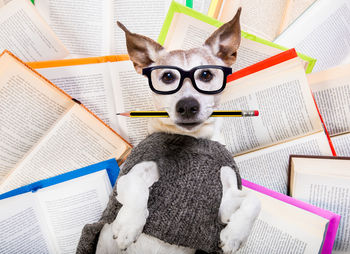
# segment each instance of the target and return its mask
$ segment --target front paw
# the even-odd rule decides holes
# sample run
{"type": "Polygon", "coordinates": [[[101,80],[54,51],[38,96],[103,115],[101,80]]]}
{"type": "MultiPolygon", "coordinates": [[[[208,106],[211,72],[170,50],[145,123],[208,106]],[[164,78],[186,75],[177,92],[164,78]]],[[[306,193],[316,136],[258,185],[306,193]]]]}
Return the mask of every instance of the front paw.
{"type": "Polygon", "coordinates": [[[134,242],[136,241],[142,232],[144,226],[146,222],[148,215],[148,210],[146,209],[137,210],[123,206],[120,210],[117,216],[112,225],[113,238],[116,240],[119,249],[125,250],[134,242]]]}
{"type": "Polygon", "coordinates": [[[220,245],[219,247],[223,250],[224,254],[232,254],[236,252],[240,247],[243,242],[244,242],[245,238],[244,234],[241,233],[243,232],[238,232],[237,227],[236,229],[232,226],[228,225],[221,231],[220,236],[220,245]]]}
{"type": "Polygon", "coordinates": [[[250,210],[245,209],[245,210],[240,209],[231,215],[228,223],[225,228],[221,231],[220,236],[221,241],[220,246],[225,254],[232,254],[240,248],[244,243],[247,239],[253,227],[255,221],[260,210],[260,204],[258,201],[257,206],[252,206],[250,210]]]}

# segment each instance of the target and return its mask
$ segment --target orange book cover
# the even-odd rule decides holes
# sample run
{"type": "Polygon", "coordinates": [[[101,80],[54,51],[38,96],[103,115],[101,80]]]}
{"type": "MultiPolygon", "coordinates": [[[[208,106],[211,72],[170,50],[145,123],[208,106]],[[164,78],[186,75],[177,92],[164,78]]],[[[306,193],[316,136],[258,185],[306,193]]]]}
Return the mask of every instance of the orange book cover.
{"type": "Polygon", "coordinates": [[[129,60],[129,56],[127,55],[112,55],[108,56],[93,57],[85,58],[68,59],[58,60],[49,61],[33,62],[28,62],[27,65],[34,69],[47,68],[53,67],[72,66],[77,65],[92,64],[99,63],[112,62],[129,60]]]}
{"type": "MultiPolygon", "coordinates": [[[[53,83],[32,68],[39,68],[38,66],[42,66],[41,68],[60,66],[65,66],[65,64],[70,65],[76,65],[92,63],[104,62],[112,60],[115,61],[123,61],[118,59],[128,60],[129,59],[127,55],[117,56],[98,57],[78,59],[57,60],[51,61],[36,62],[30,63],[25,63],[9,51],[5,49],[0,55],[0,57],[5,54],[8,54],[25,66],[33,73],[41,78],[46,81],[46,83],[54,87],[59,91],[64,94],[71,99],[74,100],[71,96],[55,85],[53,83]]],[[[82,107],[97,119],[105,126],[115,134],[122,140],[132,149],[132,145],[122,137],[115,131],[109,126],[100,119],[97,115],[92,112],[86,107],[83,104],[79,103],[82,107]]],[[[118,161],[119,164],[123,162],[126,158],[124,155],[122,161],[118,161]]],[[[130,149],[128,149],[129,151],[130,153],[130,149]]]]}

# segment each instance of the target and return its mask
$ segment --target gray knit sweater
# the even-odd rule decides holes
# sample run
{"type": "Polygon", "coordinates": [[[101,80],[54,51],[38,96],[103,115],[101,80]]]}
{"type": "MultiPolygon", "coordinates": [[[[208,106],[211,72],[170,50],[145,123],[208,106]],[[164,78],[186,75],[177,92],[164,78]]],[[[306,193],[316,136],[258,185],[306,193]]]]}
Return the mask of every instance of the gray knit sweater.
{"type": "MultiPolygon", "coordinates": [[[[148,204],[149,216],[144,227],[143,232],[169,243],[202,250],[209,252],[220,252],[219,243],[219,234],[225,225],[219,224],[218,213],[222,195],[222,186],[220,178],[220,167],[229,166],[237,173],[238,185],[241,189],[241,181],[238,170],[231,154],[220,143],[204,139],[197,139],[189,136],[161,133],[154,133],[141,142],[132,152],[126,161],[121,175],[128,173],[134,165],[143,161],[156,161],[160,176],[159,180],[151,186],[148,204]]],[[[99,233],[105,223],[112,223],[116,217],[121,205],[116,199],[116,188],[114,188],[107,206],[99,222],[85,225],[76,253],[94,253],[97,244],[99,233]]]]}

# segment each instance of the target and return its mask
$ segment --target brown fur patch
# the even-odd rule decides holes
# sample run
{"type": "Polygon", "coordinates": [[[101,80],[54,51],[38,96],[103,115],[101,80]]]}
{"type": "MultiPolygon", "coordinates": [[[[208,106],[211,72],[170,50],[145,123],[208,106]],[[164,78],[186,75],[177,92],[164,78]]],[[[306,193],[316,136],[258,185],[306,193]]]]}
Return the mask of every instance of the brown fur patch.
{"type": "Polygon", "coordinates": [[[213,54],[220,58],[229,66],[230,66],[235,62],[236,58],[237,51],[239,47],[241,39],[241,33],[240,24],[239,17],[240,19],[241,8],[239,8],[236,14],[231,21],[227,22],[218,29],[206,40],[204,45],[207,45],[211,49],[213,54]]]}
{"type": "Polygon", "coordinates": [[[127,49],[131,60],[132,60],[136,70],[140,71],[139,70],[152,64],[156,59],[152,56],[156,54],[155,53],[160,51],[164,49],[162,46],[153,40],[145,36],[138,34],[130,32],[123,24],[118,21],[117,23],[120,28],[125,32],[127,49]]]}

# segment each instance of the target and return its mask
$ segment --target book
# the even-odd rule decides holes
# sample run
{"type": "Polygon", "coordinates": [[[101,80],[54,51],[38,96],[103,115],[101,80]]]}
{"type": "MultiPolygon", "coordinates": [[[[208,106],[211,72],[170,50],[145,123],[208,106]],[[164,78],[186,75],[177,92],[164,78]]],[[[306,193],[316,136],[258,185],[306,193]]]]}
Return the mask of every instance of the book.
{"type": "Polygon", "coordinates": [[[68,55],[68,51],[52,30],[37,11],[30,0],[14,0],[10,1],[4,1],[4,6],[0,7],[0,52],[6,49],[12,52],[25,61],[38,61],[58,59],[64,58],[68,55]]]}
{"type": "MultiPolygon", "coordinates": [[[[158,36],[169,6],[172,0],[153,0],[149,1],[135,0],[131,1],[127,0],[121,0],[101,1],[97,0],[85,1],[79,4],[68,0],[63,0],[59,2],[52,0],[36,0],[35,5],[37,9],[71,53],[70,58],[75,57],[80,58],[107,55],[112,55],[127,54],[124,32],[116,24],[117,20],[123,23],[130,31],[144,35],[156,40],[158,36]]],[[[197,8],[197,3],[202,1],[195,1],[194,7],[197,8]]],[[[186,0],[181,0],[181,3],[185,4],[186,0]]]]}
{"type": "MultiPolygon", "coordinates": [[[[0,0],[0,8],[5,5],[11,1],[13,0],[0,0]]],[[[30,0],[31,1],[34,5],[34,0],[30,0]]]]}
{"type": "Polygon", "coordinates": [[[289,154],[335,155],[327,130],[324,126],[311,92],[302,63],[295,50],[291,49],[251,66],[234,73],[227,78],[227,85],[223,93],[220,109],[225,110],[236,108],[244,110],[256,109],[260,112],[259,117],[234,119],[224,118],[223,123],[222,134],[227,148],[233,155],[243,178],[283,194],[287,193],[289,154]]]}
{"type": "Polygon", "coordinates": [[[68,95],[49,81],[26,65],[8,51],[4,51],[0,57],[0,110],[1,127],[0,138],[0,194],[38,180],[44,179],[101,161],[111,158],[116,158],[121,164],[130,151],[131,145],[104,123],[96,116],[79,102],[68,95]]]}
{"type": "Polygon", "coordinates": [[[290,195],[297,199],[331,211],[340,215],[341,218],[332,253],[338,254],[350,252],[350,211],[350,157],[338,157],[316,156],[298,156],[292,155],[290,158],[290,195]]]}
{"type": "Polygon", "coordinates": [[[350,103],[349,99],[350,89],[350,72],[349,74],[350,64],[337,66],[327,70],[310,74],[307,77],[312,91],[319,109],[329,133],[337,155],[342,156],[350,156],[350,121],[349,117],[350,113],[350,103]]]}
{"type": "Polygon", "coordinates": [[[132,145],[136,145],[148,135],[147,128],[148,119],[130,119],[116,115],[116,113],[134,110],[150,110],[154,109],[151,93],[148,83],[147,78],[137,73],[134,68],[133,64],[129,59],[127,55],[96,57],[80,59],[51,61],[28,63],[28,64],[63,90],[81,102],[106,123],[128,140],[132,145]]]}
{"type": "Polygon", "coordinates": [[[108,202],[110,194],[119,172],[118,164],[115,159],[112,159],[33,183],[0,195],[0,224],[1,238],[0,253],[75,253],[76,248],[79,241],[82,229],[85,224],[97,222],[101,216],[108,202]]]}
{"type": "Polygon", "coordinates": [[[242,254],[255,253],[316,253],[331,254],[340,219],[339,215],[331,211],[325,210],[263,187],[243,179],[242,180],[243,190],[252,191],[260,199],[261,205],[261,210],[259,215],[253,226],[252,231],[243,247],[236,252],[242,254]]]}
{"type": "Polygon", "coordinates": [[[350,39],[350,28],[349,24],[350,14],[350,2],[346,0],[333,1],[323,0],[318,0],[279,36],[274,42],[289,47],[294,47],[304,53],[312,57],[317,58],[317,62],[313,71],[321,71],[340,64],[350,63],[350,48],[348,42],[350,39]]]}
{"type": "Polygon", "coordinates": [[[227,0],[215,1],[213,0],[208,15],[222,22],[227,22],[233,18],[239,6],[242,7],[241,22],[242,29],[247,32],[254,34],[267,40],[272,41],[284,30],[299,16],[311,5],[316,1],[314,0],[267,0],[263,1],[255,0],[246,1],[236,0],[227,0]]]}
{"type": "MultiPolygon", "coordinates": [[[[209,10],[212,1],[210,0],[191,0],[186,0],[186,6],[195,10],[202,13],[207,14],[209,10]]],[[[176,1],[184,5],[184,1],[180,1],[176,1]]]]}
{"type": "MultiPolygon", "coordinates": [[[[162,29],[158,38],[158,42],[164,46],[167,50],[182,49],[189,49],[203,45],[205,40],[223,23],[219,21],[173,1],[171,4],[162,29]]],[[[268,41],[254,35],[242,31],[241,43],[237,53],[237,60],[233,67],[234,71],[244,68],[288,49],[287,48],[268,41]]],[[[305,68],[307,73],[311,72],[316,60],[302,54],[299,54],[301,58],[305,61],[305,68]]]]}

